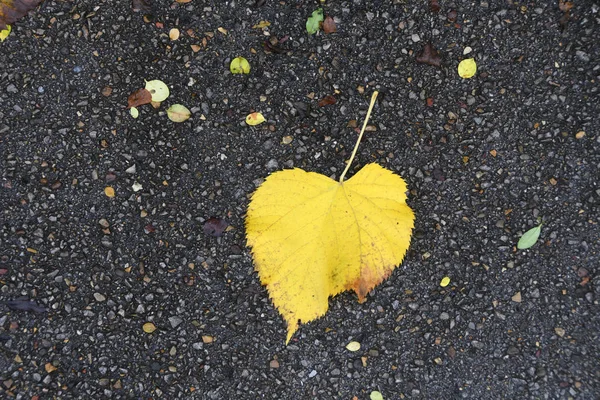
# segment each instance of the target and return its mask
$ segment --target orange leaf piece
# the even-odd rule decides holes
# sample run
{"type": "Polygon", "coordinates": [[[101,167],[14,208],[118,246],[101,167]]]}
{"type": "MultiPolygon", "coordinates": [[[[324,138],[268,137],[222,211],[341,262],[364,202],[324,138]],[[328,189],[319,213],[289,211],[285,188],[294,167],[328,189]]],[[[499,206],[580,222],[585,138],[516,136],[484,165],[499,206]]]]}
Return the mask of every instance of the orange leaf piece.
{"type": "Polygon", "coordinates": [[[5,30],[7,25],[12,24],[25,15],[31,10],[35,8],[43,0],[0,0],[0,30],[5,30]]]}

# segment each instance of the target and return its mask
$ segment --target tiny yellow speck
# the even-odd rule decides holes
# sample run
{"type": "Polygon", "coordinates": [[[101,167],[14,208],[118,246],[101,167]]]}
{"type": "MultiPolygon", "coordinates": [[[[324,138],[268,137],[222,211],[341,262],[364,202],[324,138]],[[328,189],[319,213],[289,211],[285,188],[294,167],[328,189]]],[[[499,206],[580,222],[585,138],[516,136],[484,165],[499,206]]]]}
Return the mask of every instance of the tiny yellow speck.
{"type": "Polygon", "coordinates": [[[441,288],[442,287],[447,287],[450,282],[450,278],[448,276],[444,276],[446,277],[443,277],[440,283],[441,288]]]}

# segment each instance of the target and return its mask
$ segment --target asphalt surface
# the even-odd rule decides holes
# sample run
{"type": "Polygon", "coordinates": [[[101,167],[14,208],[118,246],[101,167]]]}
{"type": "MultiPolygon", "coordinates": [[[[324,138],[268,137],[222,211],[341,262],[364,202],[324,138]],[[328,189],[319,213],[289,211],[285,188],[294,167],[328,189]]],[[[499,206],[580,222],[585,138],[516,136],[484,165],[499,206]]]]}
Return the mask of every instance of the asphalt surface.
{"type": "Polygon", "coordinates": [[[432,12],[427,1],[326,1],[324,11],[336,20],[337,33],[308,35],[304,23],[319,4],[313,1],[192,1],[186,4],[156,0],[147,23],[128,1],[53,1],[16,23],[9,38],[0,45],[0,397],[23,399],[77,398],[254,399],[366,399],[376,390],[386,399],[595,399],[600,397],[600,322],[598,314],[600,244],[599,7],[594,1],[576,0],[567,18],[556,1],[440,1],[440,12],[432,12]],[[271,171],[295,167],[337,177],[357,138],[352,120],[362,121],[373,89],[382,92],[353,170],[374,161],[406,178],[417,223],[405,262],[360,305],[352,293],[332,298],[327,316],[303,326],[285,347],[285,327],[254,272],[244,236],[243,220],[249,196],[271,171]],[[144,85],[144,78],[166,81],[172,94],[159,109],[142,105],[138,120],[128,114],[126,97],[144,85]],[[527,251],[515,249],[520,235],[544,220],[539,242],[527,251]],[[429,41],[442,54],[441,68],[416,62],[416,56],[429,41]],[[165,109],[174,102],[186,105],[194,115],[179,125],[168,120],[165,109]],[[472,79],[461,79],[455,71],[460,59],[474,57],[479,69],[472,79]],[[251,74],[231,76],[228,65],[237,55],[249,59],[251,74]],[[205,226],[210,217],[225,220],[231,227],[218,238],[205,226]],[[254,110],[264,114],[268,122],[253,128],[245,125],[245,116],[254,110]],[[337,103],[319,108],[318,101],[332,94],[337,103]],[[167,37],[171,27],[182,31],[177,42],[167,37]],[[344,348],[352,340],[362,345],[356,353],[344,348]],[[152,334],[142,329],[149,321],[157,328],[152,334]],[[115,188],[115,198],[105,196],[105,187],[115,188]],[[444,275],[452,280],[446,288],[439,286],[444,275]],[[267,28],[252,28],[261,21],[271,22],[267,28]]]}

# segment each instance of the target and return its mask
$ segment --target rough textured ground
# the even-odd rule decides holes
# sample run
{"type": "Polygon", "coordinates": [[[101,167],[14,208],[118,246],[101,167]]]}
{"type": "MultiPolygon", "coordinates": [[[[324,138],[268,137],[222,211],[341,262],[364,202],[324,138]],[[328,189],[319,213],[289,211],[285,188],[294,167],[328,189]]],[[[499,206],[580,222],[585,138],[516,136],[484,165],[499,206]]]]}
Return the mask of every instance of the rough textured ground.
{"type": "Polygon", "coordinates": [[[600,247],[599,41],[599,7],[591,0],[576,0],[566,24],[556,1],[440,1],[441,11],[432,13],[426,1],[326,1],[325,14],[336,18],[338,33],[307,35],[304,21],[317,6],[315,1],[228,1],[154,2],[153,20],[147,24],[126,0],[46,1],[34,14],[17,22],[10,37],[0,45],[0,398],[66,398],[330,399],[366,399],[376,389],[387,399],[594,399],[600,397],[600,323],[598,311],[600,247]],[[243,219],[249,196],[270,171],[295,166],[333,176],[339,174],[357,136],[349,121],[362,119],[374,89],[383,92],[371,122],[377,129],[364,138],[355,167],[374,161],[402,175],[410,186],[409,202],[417,216],[412,246],[403,264],[360,305],[351,293],[332,298],[328,315],[302,327],[287,348],[284,344],[285,327],[254,272],[244,238],[243,219]],[[127,96],[144,85],[144,79],[163,79],[171,88],[171,96],[159,110],[144,105],[137,121],[126,110],[127,96]],[[540,241],[529,250],[517,251],[515,245],[521,234],[537,224],[540,217],[544,222],[540,241]],[[442,68],[416,63],[415,56],[429,41],[441,51],[442,68]],[[226,219],[234,228],[218,238],[203,233],[203,223],[211,216],[226,219]],[[164,109],[177,102],[193,110],[193,118],[179,125],[168,121],[164,109]],[[479,67],[476,77],[463,81],[455,72],[459,60],[474,56],[479,67]],[[232,76],[227,69],[231,58],[245,56],[253,68],[248,76],[232,76]],[[244,125],[244,117],[253,110],[261,111],[269,121],[255,129],[244,125]],[[280,40],[278,52],[264,52],[269,35],[280,40]],[[319,99],[334,94],[337,104],[318,108],[319,99]],[[13,300],[30,300],[47,311],[26,310],[32,303],[7,303],[13,300]],[[344,349],[351,339],[363,345],[355,354],[344,349]],[[175,26],[182,31],[181,39],[172,42],[167,34],[175,26]],[[150,321],[158,328],[152,335],[144,332],[141,325],[150,321]],[[264,19],[272,24],[266,30],[252,28],[264,19]],[[106,185],[116,190],[114,199],[103,194],[106,185]],[[438,284],[445,275],[452,281],[445,289],[438,284]],[[447,19],[453,8],[458,13],[454,22],[447,19]]]}

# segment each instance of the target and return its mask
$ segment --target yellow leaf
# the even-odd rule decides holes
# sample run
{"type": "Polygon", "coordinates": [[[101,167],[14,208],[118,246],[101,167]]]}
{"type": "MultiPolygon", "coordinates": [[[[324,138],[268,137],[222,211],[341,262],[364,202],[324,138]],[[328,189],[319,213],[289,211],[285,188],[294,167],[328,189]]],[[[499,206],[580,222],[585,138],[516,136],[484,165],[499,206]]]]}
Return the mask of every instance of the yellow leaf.
{"type": "Polygon", "coordinates": [[[0,30],[0,42],[2,42],[8,37],[11,32],[11,25],[7,25],[5,30],[0,30]]]}
{"type": "Polygon", "coordinates": [[[190,118],[191,114],[190,110],[186,107],[179,104],[175,104],[167,109],[167,114],[169,119],[174,122],[183,122],[190,118]]]}
{"type": "Polygon", "coordinates": [[[444,276],[446,277],[443,277],[440,283],[440,286],[443,287],[447,287],[450,282],[450,278],[448,276],[444,276]]]}
{"type": "Polygon", "coordinates": [[[382,395],[379,391],[372,391],[370,394],[370,400],[384,400],[383,396],[382,395]]]}
{"type": "Polygon", "coordinates": [[[475,60],[472,58],[468,58],[470,59],[465,59],[460,62],[458,66],[458,72],[459,76],[466,79],[470,78],[474,76],[477,70],[477,66],[475,60]]]}
{"type": "Polygon", "coordinates": [[[287,343],[300,324],[311,321],[325,314],[328,308],[328,298],[348,290],[356,292],[360,302],[377,285],[383,281],[402,260],[409,246],[415,216],[406,203],[407,186],[402,178],[376,164],[368,164],[347,181],[339,182],[323,175],[298,169],[280,171],[269,176],[253,195],[249,205],[246,220],[247,243],[252,249],[256,269],[263,285],[266,285],[271,299],[287,323],[287,343]]]}
{"type": "Polygon", "coordinates": [[[134,119],[138,118],[139,114],[139,110],[135,107],[131,107],[130,109],[130,113],[131,115],[134,119]]]}
{"type": "Polygon", "coordinates": [[[109,186],[104,189],[104,191],[105,195],[110,198],[113,198],[115,195],[115,190],[111,187],[109,186]]]}
{"type": "Polygon", "coordinates": [[[51,363],[46,363],[45,365],[45,369],[47,373],[50,373],[57,370],[57,368],[51,363]]]}
{"type": "Polygon", "coordinates": [[[230,64],[230,72],[233,74],[249,74],[250,72],[250,65],[247,59],[243,57],[240,56],[233,59],[230,64]]]}
{"type": "Polygon", "coordinates": [[[163,82],[159,80],[153,80],[149,81],[146,81],[145,88],[147,90],[151,93],[153,103],[154,102],[161,102],[165,100],[169,96],[170,92],[168,86],[163,82]]]}
{"type": "Polygon", "coordinates": [[[247,116],[245,120],[246,124],[253,126],[258,125],[265,121],[265,120],[264,116],[260,113],[259,112],[255,112],[248,115],[247,116]]]}
{"type": "Polygon", "coordinates": [[[156,326],[152,323],[150,322],[146,322],[148,323],[143,324],[142,328],[144,332],[148,333],[152,333],[156,330],[156,326]]]}
{"type": "Polygon", "coordinates": [[[355,352],[359,350],[361,346],[359,342],[353,341],[351,341],[346,345],[346,349],[352,352],[355,352]]]}
{"type": "Polygon", "coordinates": [[[257,24],[252,27],[254,29],[261,29],[267,27],[269,27],[271,25],[269,21],[264,20],[262,21],[261,21],[257,24]]]}

